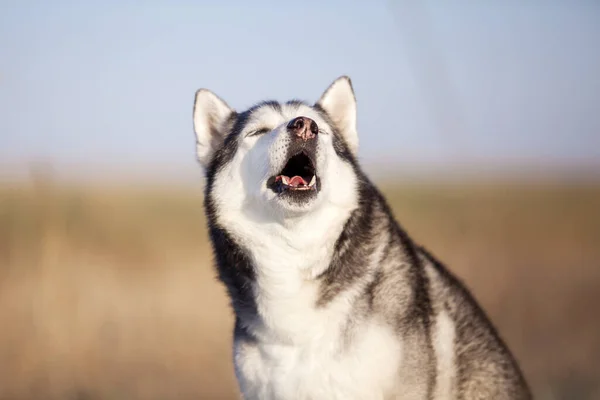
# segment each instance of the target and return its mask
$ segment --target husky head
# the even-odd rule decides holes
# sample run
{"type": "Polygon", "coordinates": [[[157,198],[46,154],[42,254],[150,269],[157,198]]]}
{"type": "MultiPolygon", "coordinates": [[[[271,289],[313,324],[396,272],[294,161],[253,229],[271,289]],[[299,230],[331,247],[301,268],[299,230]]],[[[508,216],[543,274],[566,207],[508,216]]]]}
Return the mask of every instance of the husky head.
{"type": "Polygon", "coordinates": [[[225,102],[209,90],[201,89],[196,92],[193,117],[198,159],[205,170],[207,179],[207,193],[218,206],[219,214],[232,216],[241,214],[256,221],[271,221],[297,218],[326,209],[337,208],[348,210],[356,203],[357,176],[354,170],[358,141],[356,125],[356,103],[350,78],[341,76],[331,84],[314,105],[294,100],[284,103],[269,101],[260,103],[243,112],[235,112],[225,102]]]}

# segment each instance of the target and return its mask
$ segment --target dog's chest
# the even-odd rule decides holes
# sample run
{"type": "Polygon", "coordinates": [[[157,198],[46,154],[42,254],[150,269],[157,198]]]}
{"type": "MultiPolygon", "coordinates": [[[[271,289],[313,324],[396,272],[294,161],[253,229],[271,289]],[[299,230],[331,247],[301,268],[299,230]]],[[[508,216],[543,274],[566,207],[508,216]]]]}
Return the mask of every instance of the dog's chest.
{"type": "Polygon", "coordinates": [[[334,335],[325,334],[320,339],[300,345],[283,345],[258,342],[252,343],[235,341],[235,357],[236,371],[245,399],[299,399],[383,399],[387,399],[394,389],[402,352],[401,344],[391,331],[374,323],[370,323],[354,337],[348,346],[342,346],[341,339],[334,340],[334,335]]]}

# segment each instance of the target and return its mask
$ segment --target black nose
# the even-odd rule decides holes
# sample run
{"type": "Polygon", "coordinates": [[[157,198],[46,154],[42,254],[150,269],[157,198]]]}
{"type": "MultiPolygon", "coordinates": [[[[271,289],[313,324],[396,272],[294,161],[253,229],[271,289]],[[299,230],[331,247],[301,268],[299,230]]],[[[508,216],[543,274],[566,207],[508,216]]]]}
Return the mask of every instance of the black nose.
{"type": "Polygon", "coordinates": [[[288,124],[287,128],[292,134],[305,141],[315,138],[318,133],[318,126],[315,121],[311,119],[306,117],[301,116],[291,120],[288,124]]]}

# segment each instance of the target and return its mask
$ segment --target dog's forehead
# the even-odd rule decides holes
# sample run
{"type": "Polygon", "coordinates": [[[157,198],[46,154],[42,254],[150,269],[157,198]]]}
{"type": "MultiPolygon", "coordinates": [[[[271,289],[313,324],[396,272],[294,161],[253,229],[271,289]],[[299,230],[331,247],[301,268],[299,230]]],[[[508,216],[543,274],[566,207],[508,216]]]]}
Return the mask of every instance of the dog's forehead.
{"type": "Polygon", "coordinates": [[[318,111],[309,105],[299,102],[292,101],[284,104],[274,103],[269,103],[261,105],[251,110],[247,124],[248,127],[255,127],[259,126],[273,129],[299,116],[304,116],[312,119],[320,126],[326,124],[326,122],[318,111]]]}

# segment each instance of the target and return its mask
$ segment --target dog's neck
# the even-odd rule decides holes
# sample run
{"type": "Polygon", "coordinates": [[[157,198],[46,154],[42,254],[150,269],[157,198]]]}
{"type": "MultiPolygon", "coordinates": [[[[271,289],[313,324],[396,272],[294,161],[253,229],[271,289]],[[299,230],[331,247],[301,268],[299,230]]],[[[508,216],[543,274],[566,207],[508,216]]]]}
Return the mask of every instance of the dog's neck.
{"type": "Polygon", "coordinates": [[[251,219],[243,221],[228,218],[228,226],[239,245],[246,250],[251,261],[255,276],[253,284],[253,295],[257,310],[256,318],[250,324],[255,335],[265,337],[270,341],[277,340],[284,342],[303,340],[317,333],[311,333],[310,325],[317,329],[321,329],[324,323],[322,312],[318,311],[316,306],[320,293],[320,285],[317,277],[328,268],[338,239],[352,211],[323,207],[301,217],[288,218],[282,221],[251,219]]]}
{"type": "Polygon", "coordinates": [[[301,215],[253,218],[245,221],[229,221],[229,225],[240,243],[250,254],[258,274],[276,274],[292,275],[297,272],[302,274],[305,278],[318,275],[322,270],[322,264],[329,259],[339,236],[352,210],[344,210],[330,206],[324,206],[301,215]]]}

